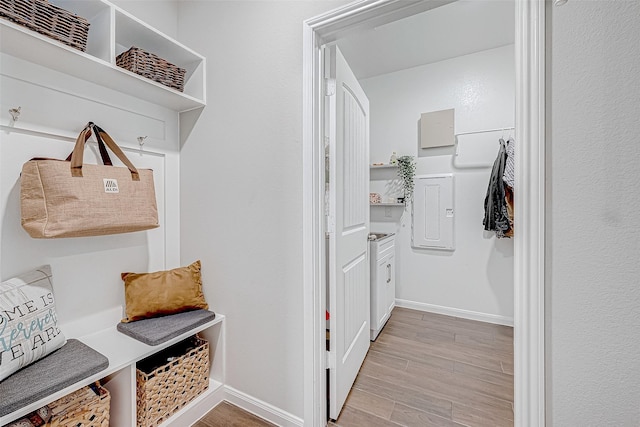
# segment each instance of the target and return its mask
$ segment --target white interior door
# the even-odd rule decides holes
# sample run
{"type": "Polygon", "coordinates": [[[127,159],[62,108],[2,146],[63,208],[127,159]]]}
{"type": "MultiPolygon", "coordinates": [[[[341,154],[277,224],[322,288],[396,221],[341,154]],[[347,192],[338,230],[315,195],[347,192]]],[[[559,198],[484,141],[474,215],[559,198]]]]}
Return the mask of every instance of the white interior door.
{"type": "Polygon", "coordinates": [[[325,75],[327,79],[325,103],[325,132],[329,145],[329,284],[330,342],[329,362],[330,370],[330,418],[337,419],[348,394],[369,348],[369,316],[370,298],[368,238],[369,228],[369,203],[368,198],[369,176],[369,102],[344,58],[336,46],[325,49],[325,75]]]}

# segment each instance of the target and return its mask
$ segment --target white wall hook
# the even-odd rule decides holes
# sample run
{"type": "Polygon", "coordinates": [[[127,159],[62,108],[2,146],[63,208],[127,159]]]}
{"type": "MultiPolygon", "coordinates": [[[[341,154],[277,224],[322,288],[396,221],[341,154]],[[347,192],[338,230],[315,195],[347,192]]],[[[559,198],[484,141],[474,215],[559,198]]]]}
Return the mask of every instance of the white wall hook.
{"type": "Polygon", "coordinates": [[[144,146],[144,140],[149,136],[140,136],[138,137],[137,138],[138,142],[141,148],[142,148],[143,144],[144,146]]]}
{"type": "Polygon", "coordinates": [[[18,106],[20,107],[10,109],[8,110],[12,117],[13,122],[17,121],[19,118],[21,111],[21,106],[18,106]]]}

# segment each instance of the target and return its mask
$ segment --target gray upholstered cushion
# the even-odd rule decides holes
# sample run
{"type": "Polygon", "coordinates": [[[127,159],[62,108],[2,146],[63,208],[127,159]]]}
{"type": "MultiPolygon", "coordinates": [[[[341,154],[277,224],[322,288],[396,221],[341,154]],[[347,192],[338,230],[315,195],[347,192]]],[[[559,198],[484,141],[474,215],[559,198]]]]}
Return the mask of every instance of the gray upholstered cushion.
{"type": "Polygon", "coordinates": [[[207,310],[200,309],[164,316],[140,320],[128,323],[118,323],[117,330],[131,337],[148,345],[154,346],[158,345],[189,331],[196,327],[215,319],[215,313],[207,310]]]}
{"type": "Polygon", "coordinates": [[[69,339],[65,345],[54,352],[8,377],[0,383],[0,416],[4,416],[29,404],[43,398],[86,378],[91,376],[105,369],[110,365],[107,358],[78,340],[69,339]]]}

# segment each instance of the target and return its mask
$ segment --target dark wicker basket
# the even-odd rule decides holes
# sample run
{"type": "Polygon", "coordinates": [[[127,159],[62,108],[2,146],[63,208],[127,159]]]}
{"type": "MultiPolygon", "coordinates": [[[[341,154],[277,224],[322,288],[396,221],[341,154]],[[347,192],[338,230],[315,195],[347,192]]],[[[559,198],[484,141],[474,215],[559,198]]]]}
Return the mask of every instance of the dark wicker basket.
{"type": "Polygon", "coordinates": [[[170,63],[154,54],[134,46],[117,56],[116,61],[116,65],[147,78],[182,92],[184,88],[184,84],[185,70],[170,63]]]}
{"type": "Polygon", "coordinates": [[[85,51],[86,47],[89,27],[89,22],[84,18],[49,3],[45,0],[0,0],[0,17],[7,19],[32,30],[61,42],[78,50],[85,51]]]}

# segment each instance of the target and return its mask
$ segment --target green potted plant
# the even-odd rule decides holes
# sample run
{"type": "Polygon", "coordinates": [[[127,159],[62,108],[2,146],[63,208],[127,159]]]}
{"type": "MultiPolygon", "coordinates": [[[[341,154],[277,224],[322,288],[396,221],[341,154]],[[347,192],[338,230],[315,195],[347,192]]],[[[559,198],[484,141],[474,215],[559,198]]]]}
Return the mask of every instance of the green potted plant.
{"type": "Polygon", "coordinates": [[[416,169],[416,165],[415,161],[414,156],[405,155],[397,158],[398,172],[398,176],[401,181],[402,186],[404,191],[404,199],[405,203],[411,202],[413,198],[414,182],[414,178],[416,169]]]}

